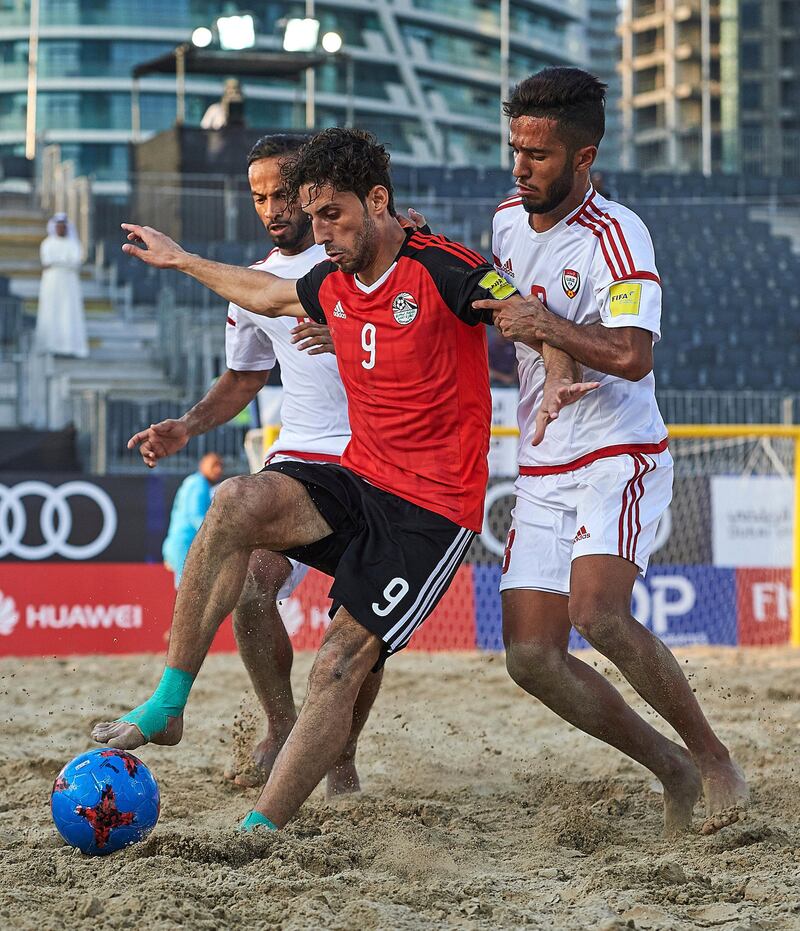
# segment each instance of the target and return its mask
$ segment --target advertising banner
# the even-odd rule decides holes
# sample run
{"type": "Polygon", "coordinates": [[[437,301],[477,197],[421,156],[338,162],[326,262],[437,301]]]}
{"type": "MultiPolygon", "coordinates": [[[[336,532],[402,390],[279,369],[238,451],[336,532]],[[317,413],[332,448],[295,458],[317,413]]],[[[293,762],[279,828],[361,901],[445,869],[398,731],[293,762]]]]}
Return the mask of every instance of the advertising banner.
{"type": "MultiPolygon", "coordinates": [[[[0,571],[0,656],[60,656],[74,654],[109,654],[165,651],[175,598],[172,575],[160,565],[130,564],[76,565],[63,564],[7,564],[0,571]]],[[[475,649],[475,611],[472,570],[462,566],[440,604],[415,635],[409,648],[428,651],[475,649]]],[[[317,650],[330,623],[328,594],[331,578],[311,570],[293,595],[280,605],[280,611],[295,650],[317,650]]],[[[236,651],[230,619],[226,619],[215,640],[213,650],[236,651]]]]}
{"type": "Polygon", "coordinates": [[[90,477],[66,473],[45,473],[34,475],[23,473],[1,473],[0,478],[0,562],[161,562],[161,544],[166,534],[172,501],[181,479],[156,473],[139,476],[90,477]]]}
{"type": "Polygon", "coordinates": [[[742,645],[759,645],[784,644],[788,642],[790,631],[791,589],[791,569],[737,569],[736,574],[736,587],[738,630],[738,643],[742,645]]]}
{"type": "Polygon", "coordinates": [[[712,476],[711,481],[713,563],[718,566],[739,567],[787,567],[792,565],[793,479],[776,476],[712,476]]]}
{"type": "MultiPolygon", "coordinates": [[[[181,479],[156,475],[102,478],[53,473],[4,474],[0,483],[0,655],[36,655],[103,654],[164,651],[174,604],[173,578],[161,565],[161,543],[166,532],[172,500],[181,479]]],[[[788,642],[791,601],[790,569],[791,483],[776,477],[748,478],[748,496],[744,496],[736,478],[714,477],[708,495],[707,479],[678,479],[672,506],[659,527],[654,557],[647,578],[635,581],[632,602],[633,615],[669,645],[775,644],[788,642]],[[696,501],[707,502],[709,521],[690,521],[696,501]]],[[[502,650],[502,619],[499,593],[500,567],[514,491],[511,480],[494,478],[488,487],[486,524],[438,608],[411,639],[412,650],[502,650]]],[[[317,649],[329,624],[329,578],[313,571],[279,610],[296,649],[317,649]]],[[[235,650],[231,621],[223,623],[213,648],[235,650]]],[[[586,646],[573,632],[571,647],[586,646]]]]}
{"type": "MultiPolygon", "coordinates": [[[[632,601],[632,614],[670,646],[737,644],[737,603],[734,571],[707,566],[664,566],[651,568],[645,580],[640,578],[635,582],[632,601]]],[[[479,649],[498,650],[503,649],[500,599],[498,593],[500,566],[474,566],[476,644],[479,649]]],[[[573,631],[570,640],[570,649],[584,648],[589,645],[573,631]]]]}

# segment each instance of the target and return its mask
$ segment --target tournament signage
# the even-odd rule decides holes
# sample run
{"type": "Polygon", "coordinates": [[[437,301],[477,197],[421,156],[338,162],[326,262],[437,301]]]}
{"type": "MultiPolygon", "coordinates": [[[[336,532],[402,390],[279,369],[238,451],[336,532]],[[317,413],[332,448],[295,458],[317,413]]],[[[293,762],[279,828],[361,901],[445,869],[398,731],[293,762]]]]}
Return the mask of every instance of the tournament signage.
{"type": "Polygon", "coordinates": [[[0,473],[0,561],[40,562],[45,561],[90,562],[161,562],[161,543],[166,533],[172,500],[180,482],[179,478],[154,475],[109,478],[55,473],[28,474],[20,473],[0,473]]]}
{"type": "MultiPolygon", "coordinates": [[[[175,599],[172,575],[161,565],[161,546],[179,479],[154,475],[106,478],[51,474],[3,474],[0,484],[0,655],[50,655],[163,652],[175,599]]],[[[660,526],[648,575],[635,582],[632,603],[634,616],[671,646],[729,644],[755,645],[788,643],[792,582],[784,530],[791,499],[782,480],[767,478],[761,495],[742,496],[726,477],[712,479],[710,495],[706,478],[677,478],[674,499],[660,526]],[[720,536],[734,534],[741,545],[725,555],[720,536]]],[[[499,594],[500,565],[513,502],[513,483],[506,478],[490,482],[485,526],[437,609],[416,634],[410,648],[422,650],[502,649],[502,626],[499,594]]],[[[295,649],[317,649],[330,622],[329,577],[312,571],[280,610],[295,649]]],[[[213,648],[232,652],[236,647],[229,621],[224,622],[213,648]]],[[[572,648],[587,646],[576,636],[572,636],[572,648]]]]}

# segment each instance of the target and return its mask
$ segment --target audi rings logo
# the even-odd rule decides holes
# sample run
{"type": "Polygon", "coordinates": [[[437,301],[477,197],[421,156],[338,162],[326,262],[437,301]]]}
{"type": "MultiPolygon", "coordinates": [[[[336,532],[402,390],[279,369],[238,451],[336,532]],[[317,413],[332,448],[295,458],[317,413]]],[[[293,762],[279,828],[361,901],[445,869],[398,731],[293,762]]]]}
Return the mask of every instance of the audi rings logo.
{"type": "Polygon", "coordinates": [[[10,555],[25,560],[44,560],[56,555],[73,560],[88,560],[102,553],[114,538],[118,522],[115,505],[107,493],[100,487],[84,481],[74,481],[55,487],[44,482],[31,480],[9,487],[0,484],[0,558],[10,555]],[[101,529],[93,541],[76,545],[68,542],[73,528],[72,500],[81,496],[94,502],[101,512],[102,522],[101,529]],[[28,516],[23,501],[27,498],[41,498],[43,502],[39,516],[40,531],[43,542],[34,545],[23,543],[28,529],[28,516]]]}

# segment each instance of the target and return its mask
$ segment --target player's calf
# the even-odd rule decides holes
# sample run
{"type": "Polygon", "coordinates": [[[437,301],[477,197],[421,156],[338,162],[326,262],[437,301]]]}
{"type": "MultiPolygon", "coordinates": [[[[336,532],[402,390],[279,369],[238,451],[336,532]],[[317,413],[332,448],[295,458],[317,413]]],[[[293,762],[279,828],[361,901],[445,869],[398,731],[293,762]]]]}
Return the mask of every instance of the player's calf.
{"type": "MultiPolygon", "coordinates": [[[[290,678],[293,662],[293,650],[276,602],[277,597],[292,572],[291,562],[279,554],[258,550],[252,554],[244,587],[233,613],[233,629],[238,649],[267,722],[266,734],[252,749],[249,745],[251,726],[233,727],[236,736],[233,759],[224,772],[225,778],[242,787],[260,786],[266,782],[275,760],[289,734],[297,716],[290,678]]],[[[243,712],[242,723],[248,716],[243,712]]]]}
{"type": "Polygon", "coordinates": [[[354,708],[362,684],[380,656],[380,640],[359,624],[343,609],[339,609],[310,672],[307,696],[297,721],[277,760],[257,805],[257,810],[280,828],[293,816],[345,749],[352,728],[354,708]]]}

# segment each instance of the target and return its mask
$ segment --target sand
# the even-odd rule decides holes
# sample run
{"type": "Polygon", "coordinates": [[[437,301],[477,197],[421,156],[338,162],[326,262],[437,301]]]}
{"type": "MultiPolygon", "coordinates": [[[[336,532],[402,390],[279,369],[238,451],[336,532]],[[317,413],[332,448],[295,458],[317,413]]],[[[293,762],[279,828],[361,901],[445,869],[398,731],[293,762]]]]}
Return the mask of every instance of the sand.
{"type": "MultiPolygon", "coordinates": [[[[0,747],[0,928],[44,929],[100,928],[193,929],[502,929],[800,929],[800,851],[798,757],[800,746],[800,653],[784,649],[743,650],[705,649],[679,653],[718,731],[735,753],[751,779],[754,806],[746,821],[711,837],[693,835],[671,843],[660,839],[660,798],[643,769],[566,725],[510,683],[499,655],[405,654],[390,661],[382,694],[362,739],[359,761],[364,794],[328,806],[319,789],[284,832],[240,838],[233,830],[258,793],[226,785],[221,776],[234,751],[233,720],[248,684],[237,657],[213,655],[197,682],[187,717],[184,741],[179,748],[144,747],[139,753],[160,780],[162,819],[148,841],[107,858],[87,858],[63,845],[49,818],[49,790],[64,761],[91,746],[87,736],[94,720],[125,710],[147,696],[161,669],[160,657],[0,660],[3,723],[0,747]]],[[[301,696],[311,657],[301,654],[295,664],[296,696],[301,696]]]]}

